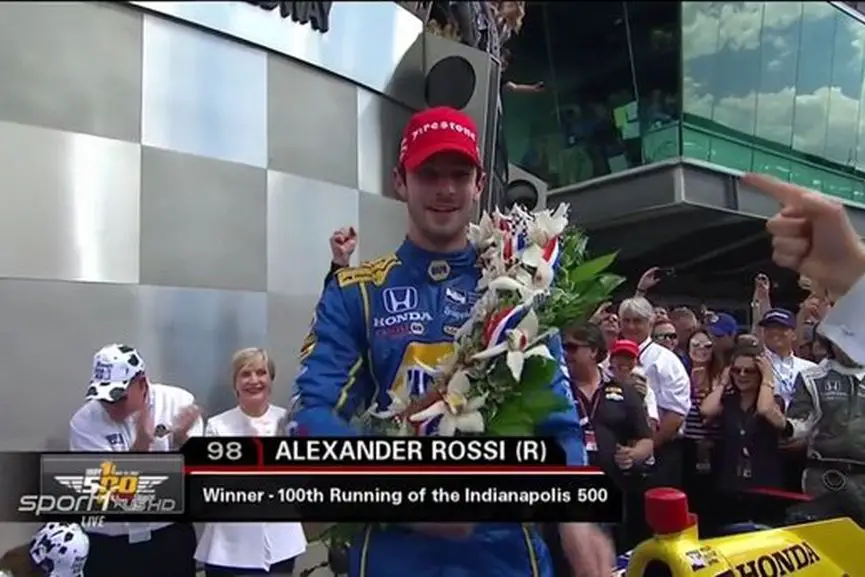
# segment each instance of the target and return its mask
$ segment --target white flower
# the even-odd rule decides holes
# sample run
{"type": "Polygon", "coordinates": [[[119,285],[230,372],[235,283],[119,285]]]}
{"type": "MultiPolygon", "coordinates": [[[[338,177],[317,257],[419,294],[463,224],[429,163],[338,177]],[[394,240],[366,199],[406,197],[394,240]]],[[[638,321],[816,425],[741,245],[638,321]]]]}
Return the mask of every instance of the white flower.
{"type": "Polygon", "coordinates": [[[370,409],[369,414],[378,419],[384,420],[393,418],[403,414],[410,404],[410,400],[408,396],[405,392],[396,392],[393,390],[388,390],[387,393],[391,401],[386,410],[382,411],[378,411],[378,405],[373,405],[370,409]]]}
{"type": "Polygon", "coordinates": [[[530,302],[543,291],[535,289],[532,285],[531,274],[528,278],[519,275],[519,270],[514,278],[508,277],[500,277],[492,281],[489,285],[489,294],[495,294],[496,291],[511,292],[516,292],[520,294],[521,302],[530,302]]]}
{"type": "Polygon", "coordinates": [[[478,225],[470,224],[469,226],[468,237],[471,243],[476,247],[483,249],[494,241],[497,230],[493,221],[489,214],[484,212],[478,225]]]}
{"type": "MultiPolygon", "coordinates": [[[[403,416],[410,403],[410,399],[406,393],[398,393],[392,390],[387,391],[391,401],[387,409],[383,411],[379,411],[378,404],[375,403],[368,409],[367,414],[371,417],[382,420],[389,420],[403,416]]],[[[397,419],[398,428],[395,431],[395,436],[402,437],[413,436],[413,428],[408,420],[404,418],[397,419]]]]}
{"type": "Polygon", "coordinates": [[[424,422],[441,415],[441,420],[438,427],[439,436],[449,437],[454,435],[457,430],[469,433],[482,433],[486,427],[482,416],[478,410],[484,406],[486,400],[486,396],[467,398],[471,384],[465,371],[459,371],[451,378],[443,398],[426,409],[415,414],[410,417],[411,422],[424,422]]]}
{"type": "Polygon", "coordinates": [[[454,336],[454,340],[459,344],[464,338],[470,335],[477,324],[483,324],[489,316],[498,306],[499,299],[496,291],[492,290],[484,292],[474,305],[469,317],[457,330],[454,336]]]}
{"type": "Polygon", "coordinates": [[[467,319],[457,330],[454,335],[454,341],[458,343],[462,342],[463,339],[470,335],[474,327],[477,322],[476,318],[472,316],[467,319]]]}
{"type": "Polygon", "coordinates": [[[548,210],[541,211],[535,214],[533,219],[529,226],[529,236],[534,243],[540,246],[544,246],[552,239],[561,235],[569,223],[568,218],[569,205],[562,203],[557,208],[554,213],[548,210]]]}
{"type": "Polygon", "coordinates": [[[531,309],[515,328],[506,332],[506,340],[500,344],[494,345],[474,355],[471,360],[485,360],[506,353],[506,363],[512,375],[516,381],[520,380],[522,372],[526,359],[537,356],[552,360],[552,356],[546,345],[538,343],[546,337],[548,333],[538,336],[539,321],[535,312],[531,309]]]}
{"type": "Polygon", "coordinates": [[[502,278],[502,274],[497,271],[493,269],[486,269],[486,268],[481,271],[481,276],[477,284],[477,290],[482,291],[487,290],[494,281],[499,278],[502,278]]]}
{"type": "Polygon", "coordinates": [[[523,284],[530,287],[536,291],[545,291],[551,287],[554,275],[552,266],[548,262],[544,260],[542,248],[536,244],[532,244],[523,251],[520,256],[521,269],[515,273],[515,278],[523,284]]]}
{"type": "Polygon", "coordinates": [[[503,223],[509,223],[509,218],[505,215],[496,207],[492,215],[493,226],[499,230],[503,229],[503,223]]]}

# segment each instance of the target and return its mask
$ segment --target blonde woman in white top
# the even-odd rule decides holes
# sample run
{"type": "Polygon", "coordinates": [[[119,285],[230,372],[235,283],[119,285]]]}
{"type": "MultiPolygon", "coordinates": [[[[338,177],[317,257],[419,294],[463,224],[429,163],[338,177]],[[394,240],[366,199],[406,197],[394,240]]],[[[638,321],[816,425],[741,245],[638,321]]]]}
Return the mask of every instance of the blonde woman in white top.
{"type": "MultiPolygon", "coordinates": [[[[301,523],[257,523],[211,523],[206,525],[195,554],[196,560],[205,564],[206,577],[231,577],[254,574],[292,575],[296,557],[305,552],[307,543],[301,523]]],[[[208,419],[205,429],[205,436],[276,436],[287,410],[270,403],[275,366],[265,350],[248,347],[235,353],[232,360],[232,382],[239,406],[208,419]]]]}

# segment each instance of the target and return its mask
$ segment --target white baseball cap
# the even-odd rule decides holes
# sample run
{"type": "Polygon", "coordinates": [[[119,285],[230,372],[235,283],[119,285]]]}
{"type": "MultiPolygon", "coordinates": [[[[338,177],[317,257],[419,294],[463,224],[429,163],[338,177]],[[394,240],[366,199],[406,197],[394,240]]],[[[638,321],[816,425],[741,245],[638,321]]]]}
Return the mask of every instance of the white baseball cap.
{"type": "Polygon", "coordinates": [[[47,577],[83,577],[83,571],[89,554],[89,538],[79,525],[72,523],[66,523],[53,522],[45,525],[35,534],[30,543],[29,554],[34,564],[44,571],[47,577]]]}
{"type": "Polygon", "coordinates": [[[94,355],[91,381],[86,394],[86,398],[112,402],[119,401],[125,397],[131,381],[145,370],[145,365],[143,359],[133,347],[121,344],[113,344],[102,348],[94,355]]]}

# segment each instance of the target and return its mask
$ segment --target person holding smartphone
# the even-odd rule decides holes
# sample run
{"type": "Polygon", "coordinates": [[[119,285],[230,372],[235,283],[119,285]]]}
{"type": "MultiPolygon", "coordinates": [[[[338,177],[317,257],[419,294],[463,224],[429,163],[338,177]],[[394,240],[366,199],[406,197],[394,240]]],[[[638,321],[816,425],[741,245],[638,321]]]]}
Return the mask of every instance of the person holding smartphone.
{"type": "MultiPolygon", "coordinates": [[[[610,350],[614,344],[619,339],[620,331],[620,322],[614,306],[612,302],[604,302],[598,308],[589,320],[590,323],[601,328],[607,350],[610,350]]],[[[607,370],[609,362],[608,358],[604,358],[600,363],[607,370]]]]}

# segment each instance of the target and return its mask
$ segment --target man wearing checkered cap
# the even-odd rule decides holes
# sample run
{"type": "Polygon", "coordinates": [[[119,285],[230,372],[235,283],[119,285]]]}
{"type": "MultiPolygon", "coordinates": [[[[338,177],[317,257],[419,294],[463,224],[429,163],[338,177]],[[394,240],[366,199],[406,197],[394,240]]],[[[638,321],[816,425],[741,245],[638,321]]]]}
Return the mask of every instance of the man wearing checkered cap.
{"type": "MultiPolygon", "coordinates": [[[[93,358],[92,376],[85,395],[86,401],[70,420],[69,435],[70,450],[78,452],[163,452],[177,450],[189,437],[203,435],[202,418],[193,395],[182,388],[150,382],[143,358],[132,346],[114,343],[100,349],[93,358]]],[[[179,523],[110,523],[90,529],[90,552],[85,569],[86,577],[117,577],[119,558],[124,560],[123,577],[147,577],[158,574],[162,577],[194,577],[196,570],[194,558],[196,538],[192,525],[179,523]]]]}

